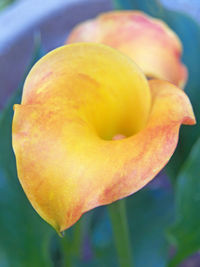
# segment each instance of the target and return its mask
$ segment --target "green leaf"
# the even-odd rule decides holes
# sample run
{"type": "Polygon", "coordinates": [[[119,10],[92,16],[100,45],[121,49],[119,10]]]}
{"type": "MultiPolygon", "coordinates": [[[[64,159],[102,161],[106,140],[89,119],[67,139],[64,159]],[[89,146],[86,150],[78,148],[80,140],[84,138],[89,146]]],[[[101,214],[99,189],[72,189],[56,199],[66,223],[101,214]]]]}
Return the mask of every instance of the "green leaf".
{"type": "Polygon", "coordinates": [[[200,249],[200,185],[200,168],[199,170],[200,162],[200,137],[193,147],[191,152],[187,160],[183,166],[177,179],[177,184],[175,189],[176,213],[176,221],[174,225],[170,231],[170,238],[176,247],[177,248],[177,252],[175,256],[171,262],[170,266],[175,266],[179,263],[185,258],[191,254],[194,253],[200,249]]]}
{"type": "MultiPolygon", "coordinates": [[[[22,90],[22,86],[16,91],[7,107],[3,111],[0,118],[0,199],[0,265],[12,267],[24,266],[35,267],[51,266],[50,255],[49,257],[48,249],[50,237],[53,231],[37,214],[32,208],[23,191],[19,183],[17,176],[14,154],[12,148],[12,138],[11,140],[13,109],[13,104],[21,102],[20,101],[22,90]]],[[[37,40],[34,56],[31,65],[28,69],[39,59],[41,53],[41,49],[37,40]]]]}
{"type": "MultiPolygon", "coordinates": [[[[143,11],[152,16],[161,19],[167,23],[177,34],[181,40],[183,44],[183,61],[186,65],[188,69],[189,73],[189,79],[185,91],[188,95],[192,103],[197,120],[197,122],[200,121],[199,103],[200,93],[199,87],[200,83],[200,77],[199,73],[200,65],[200,26],[191,18],[185,14],[178,12],[169,10],[163,7],[158,0],[116,0],[115,2],[118,8],[125,9],[137,9],[143,11]]],[[[187,157],[193,145],[197,139],[200,134],[200,123],[195,126],[183,126],[180,132],[179,144],[174,154],[167,167],[168,172],[172,177],[176,177],[183,163],[187,157]]]]}

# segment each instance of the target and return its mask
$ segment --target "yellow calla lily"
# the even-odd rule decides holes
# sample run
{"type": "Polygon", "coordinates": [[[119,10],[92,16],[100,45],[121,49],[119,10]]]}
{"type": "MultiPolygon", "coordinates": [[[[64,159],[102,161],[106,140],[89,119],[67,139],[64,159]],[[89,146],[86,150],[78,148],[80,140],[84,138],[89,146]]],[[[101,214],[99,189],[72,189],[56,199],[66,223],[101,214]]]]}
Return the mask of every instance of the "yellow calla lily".
{"type": "Polygon", "coordinates": [[[177,144],[180,124],[194,124],[195,120],[190,101],[183,91],[168,82],[159,80],[152,80],[148,82],[143,73],[131,59],[114,49],[100,44],[81,43],[64,46],[49,53],[36,63],[30,72],[26,80],[23,91],[22,104],[14,106],[13,131],[13,145],[16,158],[19,179],[26,194],[33,206],[40,215],[59,232],[64,230],[74,224],[83,213],[98,206],[107,204],[132,194],[143,187],[161,170],[171,157],[177,144]],[[120,134],[127,138],[119,139],[120,134]]]}
{"type": "Polygon", "coordinates": [[[75,27],[70,34],[66,43],[85,42],[96,42],[105,44],[119,50],[133,59],[142,69],[147,76],[166,80],[180,87],[184,87],[187,79],[187,68],[182,64],[180,60],[182,52],[182,45],[177,35],[162,21],[151,17],[140,11],[115,11],[102,14],[96,18],[82,23],[75,27]]]}

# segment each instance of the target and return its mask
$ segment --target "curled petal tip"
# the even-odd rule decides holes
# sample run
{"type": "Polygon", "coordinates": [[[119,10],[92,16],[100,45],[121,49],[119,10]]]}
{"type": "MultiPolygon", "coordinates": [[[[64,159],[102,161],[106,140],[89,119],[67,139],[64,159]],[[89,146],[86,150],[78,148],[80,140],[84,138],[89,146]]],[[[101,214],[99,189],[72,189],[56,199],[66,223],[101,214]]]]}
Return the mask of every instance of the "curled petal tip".
{"type": "Polygon", "coordinates": [[[196,123],[196,119],[193,112],[191,112],[190,115],[185,117],[183,121],[183,124],[188,125],[195,125],[196,123]]]}
{"type": "Polygon", "coordinates": [[[196,121],[192,106],[189,99],[185,93],[180,89],[174,85],[166,81],[155,79],[153,79],[148,82],[152,91],[153,96],[158,94],[162,95],[166,95],[166,94],[172,97],[172,101],[170,105],[169,104],[169,108],[172,108],[174,104],[174,110],[176,107],[177,119],[178,117],[179,119],[178,114],[180,115],[180,120],[181,124],[189,125],[193,125],[196,124],[196,121]],[[158,91],[158,88],[160,88],[160,91],[158,91]]]}

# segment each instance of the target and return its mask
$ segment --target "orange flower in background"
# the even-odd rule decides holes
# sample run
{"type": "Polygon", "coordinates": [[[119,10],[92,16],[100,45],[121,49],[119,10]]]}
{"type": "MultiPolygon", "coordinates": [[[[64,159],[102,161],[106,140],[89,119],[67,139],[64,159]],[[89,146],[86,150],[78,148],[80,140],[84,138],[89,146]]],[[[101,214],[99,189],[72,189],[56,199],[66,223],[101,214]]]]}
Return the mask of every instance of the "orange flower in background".
{"type": "Polygon", "coordinates": [[[94,19],[82,23],[75,27],[70,34],[66,43],[85,42],[96,42],[105,44],[119,50],[133,59],[142,69],[146,76],[167,80],[172,83],[180,87],[184,87],[187,79],[187,70],[180,60],[182,52],[182,45],[177,35],[162,21],[151,17],[139,11],[116,11],[103,14],[94,19]]]}
{"type": "Polygon", "coordinates": [[[58,231],[61,232],[75,223],[83,213],[98,206],[108,204],[132,194],[140,189],[150,181],[161,170],[171,157],[177,144],[180,124],[194,124],[195,120],[190,101],[183,91],[168,82],[159,80],[152,80],[148,82],[143,73],[131,59],[114,49],[100,44],[80,43],[65,46],[57,49],[44,56],[31,70],[24,85],[22,104],[14,106],[13,133],[13,145],[17,163],[18,175],[23,188],[32,205],[42,217],[58,231]],[[122,139],[117,137],[121,135],[127,137],[122,139]]]}

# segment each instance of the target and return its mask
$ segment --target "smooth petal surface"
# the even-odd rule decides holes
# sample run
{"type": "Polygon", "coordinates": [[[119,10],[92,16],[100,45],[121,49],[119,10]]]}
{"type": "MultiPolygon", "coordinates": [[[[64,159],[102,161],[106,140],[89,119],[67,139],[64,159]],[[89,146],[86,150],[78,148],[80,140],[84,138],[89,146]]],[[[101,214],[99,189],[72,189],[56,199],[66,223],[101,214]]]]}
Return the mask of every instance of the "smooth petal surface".
{"type": "Polygon", "coordinates": [[[117,11],[113,12],[109,12],[101,15],[94,19],[82,23],[76,27],[72,31],[67,40],[67,43],[84,42],[92,42],[103,43],[119,50],[132,58],[142,69],[147,76],[166,80],[180,87],[183,87],[187,79],[187,69],[181,62],[182,47],[179,39],[175,33],[162,21],[151,17],[139,11],[117,11]]]}
{"type": "Polygon", "coordinates": [[[195,120],[190,102],[184,92],[168,82],[157,80],[151,80],[148,84],[143,74],[133,62],[127,57],[113,49],[99,44],[74,44],[57,49],[47,55],[36,64],[28,76],[24,88],[22,105],[15,105],[15,111],[13,123],[13,145],[16,157],[19,179],[27,196],[39,214],[58,231],[62,231],[74,224],[84,212],[98,206],[107,204],[136,192],[152,179],[166,164],[173,153],[177,143],[180,124],[194,124],[195,120]],[[119,140],[110,140],[119,133],[129,137],[119,140]]]}

